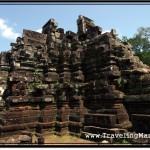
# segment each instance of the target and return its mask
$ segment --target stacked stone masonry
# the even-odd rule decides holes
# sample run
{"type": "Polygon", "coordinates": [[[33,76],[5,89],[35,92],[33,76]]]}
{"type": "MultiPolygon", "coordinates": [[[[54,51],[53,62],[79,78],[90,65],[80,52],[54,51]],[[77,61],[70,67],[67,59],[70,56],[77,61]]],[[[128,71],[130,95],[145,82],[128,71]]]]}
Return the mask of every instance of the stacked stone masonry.
{"type": "Polygon", "coordinates": [[[150,133],[150,68],[141,62],[138,57],[134,56],[131,45],[125,42],[123,43],[117,41],[117,36],[114,28],[110,32],[102,33],[102,28],[95,25],[91,19],[80,15],[77,21],[78,30],[77,34],[71,31],[64,32],[64,28],[58,28],[58,24],[54,19],[50,19],[42,28],[42,33],[27,30],[23,30],[23,36],[16,39],[16,43],[11,43],[12,50],[5,52],[1,52],[0,59],[0,131],[1,137],[20,132],[26,130],[31,131],[35,131],[39,137],[45,133],[49,133],[54,132],[59,135],[70,133],[72,135],[83,136],[87,133],[121,133],[130,130],[137,132],[150,133]]]}

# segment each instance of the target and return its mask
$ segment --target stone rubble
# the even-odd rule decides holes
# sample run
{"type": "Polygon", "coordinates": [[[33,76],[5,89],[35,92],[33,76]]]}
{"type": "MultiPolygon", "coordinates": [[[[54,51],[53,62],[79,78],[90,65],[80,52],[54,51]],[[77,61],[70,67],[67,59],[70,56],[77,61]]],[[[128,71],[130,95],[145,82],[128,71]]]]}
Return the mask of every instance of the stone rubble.
{"type": "MultiPolygon", "coordinates": [[[[64,32],[64,28],[58,28],[58,24],[54,19],[50,19],[42,28],[42,33],[23,29],[23,36],[16,39],[16,43],[11,43],[11,50],[6,52],[1,52],[0,57],[0,130],[1,138],[11,132],[23,131],[29,129],[36,132],[39,136],[39,144],[44,142],[43,136],[45,132],[54,133],[58,135],[69,134],[82,137],[87,133],[122,133],[132,129],[132,131],[150,133],[150,120],[149,118],[150,112],[149,108],[150,104],[150,68],[141,62],[137,56],[134,56],[131,45],[125,42],[118,42],[116,32],[113,28],[110,32],[102,33],[102,28],[94,25],[94,21],[86,17],[80,15],[77,21],[78,30],[77,34],[71,31],[64,32]]],[[[21,139],[26,139],[25,135],[22,135],[21,139]]]]}

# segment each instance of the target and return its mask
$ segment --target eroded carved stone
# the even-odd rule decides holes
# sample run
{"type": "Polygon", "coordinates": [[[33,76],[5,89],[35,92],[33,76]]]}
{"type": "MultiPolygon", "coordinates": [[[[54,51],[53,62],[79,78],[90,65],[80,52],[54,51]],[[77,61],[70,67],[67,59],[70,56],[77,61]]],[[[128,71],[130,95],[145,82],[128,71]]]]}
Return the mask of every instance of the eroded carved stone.
{"type": "MultiPolygon", "coordinates": [[[[143,131],[148,134],[148,128],[143,118],[148,120],[150,112],[149,109],[150,103],[149,99],[150,91],[150,68],[141,62],[138,57],[134,56],[131,45],[125,42],[121,43],[116,40],[117,34],[113,28],[111,32],[103,33],[101,27],[95,25],[91,19],[80,15],[77,22],[78,28],[77,34],[69,30],[65,33],[63,28],[57,28],[58,24],[54,19],[50,19],[43,27],[42,33],[27,30],[23,30],[23,37],[18,37],[15,43],[11,43],[12,49],[7,52],[1,52],[0,57],[0,111],[0,125],[1,134],[18,130],[35,129],[39,134],[39,143],[43,144],[44,140],[42,134],[48,131],[51,132],[56,131],[58,135],[70,132],[76,135],[82,135],[86,132],[91,133],[95,133],[105,131],[109,133],[124,132],[130,129],[137,132],[143,131]],[[142,129],[139,127],[142,123],[142,129]]],[[[30,143],[31,138],[22,136],[30,143]]]]}

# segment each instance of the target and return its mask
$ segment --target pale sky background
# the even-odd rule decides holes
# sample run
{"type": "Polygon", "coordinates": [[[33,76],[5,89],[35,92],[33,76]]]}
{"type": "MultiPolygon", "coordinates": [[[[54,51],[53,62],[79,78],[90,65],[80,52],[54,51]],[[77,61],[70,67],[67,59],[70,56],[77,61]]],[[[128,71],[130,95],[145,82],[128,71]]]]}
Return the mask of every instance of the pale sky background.
{"type": "Polygon", "coordinates": [[[77,26],[76,21],[79,15],[83,15],[93,20],[96,25],[102,27],[103,31],[107,31],[112,29],[116,29],[120,37],[124,36],[131,37],[137,32],[137,28],[142,26],[145,27],[150,27],[150,5],[101,5],[103,4],[97,5],[54,5],[48,4],[50,5],[0,5],[0,51],[9,50],[11,49],[10,44],[11,42],[15,42],[17,36],[22,36],[23,29],[27,29],[35,31],[39,31],[46,22],[51,18],[55,19],[58,23],[58,27],[62,28],[66,31],[70,30],[77,33],[77,26]]]}

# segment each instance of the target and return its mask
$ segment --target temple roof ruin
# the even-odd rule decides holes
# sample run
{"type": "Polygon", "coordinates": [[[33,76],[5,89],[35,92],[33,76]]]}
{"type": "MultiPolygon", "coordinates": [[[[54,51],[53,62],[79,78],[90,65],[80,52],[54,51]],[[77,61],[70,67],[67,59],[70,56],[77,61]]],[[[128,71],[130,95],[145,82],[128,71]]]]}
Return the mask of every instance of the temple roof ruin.
{"type": "Polygon", "coordinates": [[[76,34],[70,30],[64,33],[64,28],[58,28],[58,24],[54,19],[50,19],[42,28],[42,33],[37,32],[25,29],[23,31],[23,36],[17,38],[15,43],[11,43],[11,51],[1,52],[0,57],[0,117],[0,128],[1,138],[13,134],[21,134],[21,137],[26,137],[29,141],[19,140],[27,143],[31,142],[30,130],[35,131],[40,143],[44,142],[43,135],[48,132],[60,135],[69,134],[84,138],[87,133],[91,134],[106,133],[125,133],[130,131],[140,133],[138,132],[149,133],[150,131],[150,67],[142,63],[132,50],[132,46],[126,42],[118,42],[116,38],[118,36],[113,28],[110,32],[102,33],[102,28],[95,25],[93,20],[80,15],[77,21],[78,30],[76,34]]]}

